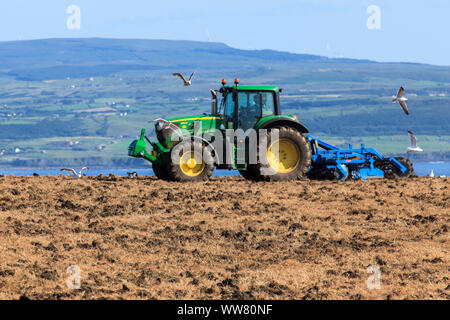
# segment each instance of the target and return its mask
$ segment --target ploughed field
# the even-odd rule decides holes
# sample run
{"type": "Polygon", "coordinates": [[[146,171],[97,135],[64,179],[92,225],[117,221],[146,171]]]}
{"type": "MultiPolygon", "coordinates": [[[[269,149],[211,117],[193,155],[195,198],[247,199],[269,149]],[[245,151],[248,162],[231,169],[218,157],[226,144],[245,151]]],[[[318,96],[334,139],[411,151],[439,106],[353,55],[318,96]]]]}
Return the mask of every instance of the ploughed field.
{"type": "Polygon", "coordinates": [[[214,178],[209,182],[179,183],[162,181],[152,178],[85,177],[79,180],[66,177],[8,177],[0,177],[0,299],[333,299],[450,299],[450,272],[449,268],[450,180],[446,178],[413,178],[401,180],[347,181],[249,182],[240,177],[214,178]],[[66,270],[73,264],[81,269],[81,289],[68,289],[66,282],[70,275],[66,270]],[[380,287],[368,289],[367,281],[376,287],[375,275],[366,271],[371,264],[380,269],[380,287]]]}

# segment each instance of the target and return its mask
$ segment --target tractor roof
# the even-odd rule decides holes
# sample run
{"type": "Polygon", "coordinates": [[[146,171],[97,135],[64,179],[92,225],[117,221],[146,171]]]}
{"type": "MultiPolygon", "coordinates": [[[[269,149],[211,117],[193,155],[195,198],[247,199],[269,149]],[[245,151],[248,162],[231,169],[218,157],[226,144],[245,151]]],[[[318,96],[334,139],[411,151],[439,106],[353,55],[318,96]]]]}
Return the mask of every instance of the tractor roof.
{"type": "Polygon", "coordinates": [[[240,91],[273,91],[278,92],[280,91],[278,87],[276,86],[246,86],[238,85],[237,87],[235,86],[231,86],[228,88],[234,89],[240,91]]]}

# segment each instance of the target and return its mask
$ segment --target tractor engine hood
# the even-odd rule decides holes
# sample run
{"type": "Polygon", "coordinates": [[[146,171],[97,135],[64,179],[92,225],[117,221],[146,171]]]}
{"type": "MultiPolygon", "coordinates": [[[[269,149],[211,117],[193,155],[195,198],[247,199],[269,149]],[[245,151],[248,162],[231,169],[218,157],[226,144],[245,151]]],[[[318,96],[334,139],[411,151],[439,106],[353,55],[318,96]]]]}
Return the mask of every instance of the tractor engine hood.
{"type": "Polygon", "coordinates": [[[183,128],[183,126],[196,121],[208,121],[220,119],[220,118],[221,117],[213,115],[204,114],[200,115],[196,115],[184,117],[171,118],[169,121],[175,124],[181,128],[183,129],[187,129],[188,128],[183,128]]]}

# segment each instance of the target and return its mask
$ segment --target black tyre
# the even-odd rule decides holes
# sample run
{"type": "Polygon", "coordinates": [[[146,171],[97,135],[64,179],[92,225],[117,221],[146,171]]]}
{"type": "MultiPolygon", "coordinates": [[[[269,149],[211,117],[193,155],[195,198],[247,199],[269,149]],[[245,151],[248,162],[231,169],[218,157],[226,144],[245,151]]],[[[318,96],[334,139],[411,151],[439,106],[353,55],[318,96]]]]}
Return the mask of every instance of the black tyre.
{"type": "Polygon", "coordinates": [[[166,181],[169,180],[169,176],[167,171],[167,167],[164,165],[159,165],[155,163],[156,164],[152,164],[152,168],[154,172],[156,177],[159,179],[166,180],[166,181]]]}
{"type": "Polygon", "coordinates": [[[208,180],[212,174],[214,169],[214,159],[211,150],[205,146],[199,141],[185,141],[178,144],[172,149],[170,158],[167,166],[167,170],[169,178],[178,181],[197,181],[208,180]]]}
{"type": "Polygon", "coordinates": [[[397,176],[403,178],[407,178],[413,175],[414,173],[413,165],[411,161],[409,159],[402,157],[396,157],[396,160],[400,162],[402,165],[406,167],[406,171],[403,173],[396,168],[396,166],[393,170],[393,173],[397,176]]]}
{"type": "Polygon", "coordinates": [[[312,180],[335,180],[336,178],[332,171],[328,169],[325,165],[313,165],[307,174],[307,178],[311,179],[312,180]]]}
{"type": "Polygon", "coordinates": [[[401,163],[402,165],[406,167],[406,171],[403,173],[388,161],[386,161],[376,164],[376,168],[377,167],[384,171],[386,179],[387,178],[407,178],[413,175],[414,171],[412,162],[408,159],[403,157],[396,157],[395,159],[401,163]]]}
{"type": "Polygon", "coordinates": [[[255,171],[257,179],[272,181],[279,181],[294,180],[303,178],[308,171],[311,165],[311,160],[312,154],[310,145],[301,132],[290,127],[279,127],[271,130],[278,130],[278,139],[275,141],[271,141],[271,132],[267,133],[267,150],[258,150],[258,164],[255,171]]]}
{"type": "Polygon", "coordinates": [[[256,170],[255,165],[248,165],[246,170],[239,170],[239,172],[242,176],[243,177],[248,180],[258,180],[258,175],[256,172],[256,170]]]}

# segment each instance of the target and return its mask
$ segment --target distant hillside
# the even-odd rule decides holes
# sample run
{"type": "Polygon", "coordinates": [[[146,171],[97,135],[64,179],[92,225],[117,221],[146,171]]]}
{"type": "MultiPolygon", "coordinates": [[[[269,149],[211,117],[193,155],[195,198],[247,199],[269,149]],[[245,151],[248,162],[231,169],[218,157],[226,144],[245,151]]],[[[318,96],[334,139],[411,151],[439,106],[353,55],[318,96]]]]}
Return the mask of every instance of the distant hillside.
{"type": "Polygon", "coordinates": [[[361,62],[357,60],[341,59],[329,59],[325,57],[302,54],[295,54],[270,50],[242,50],[233,48],[221,43],[186,41],[152,40],[132,40],[98,39],[54,39],[27,41],[0,42],[0,70],[2,74],[15,77],[19,80],[31,81],[35,80],[75,78],[90,76],[107,76],[113,73],[125,70],[155,70],[191,67],[200,67],[204,69],[213,69],[218,66],[225,67],[230,67],[242,65],[249,67],[266,63],[275,63],[336,62],[361,62]]]}
{"type": "MultiPolygon", "coordinates": [[[[146,71],[170,70],[184,68],[201,68],[204,72],[208,71],[250,69],[272,64],[306,68],[315,68],[319,67],[328,68],[360,66],[358,72],[364,71],[368,74],[377,71],[402,75],[406,70],[413,79],[441,81],[446,81],[450,67],[436,67],[417,64],[400,64],[377,63],[372,61],[325,57],[305,54],[296,54],[271,50],[243,50],[230,47],[222,43],[164,40],[144,40],[88,38],[86,39],[50,39],[26,41],[0,42],[0,76],[11,76],[19,80],[32,81],[37,80],[75,78],[93,76],[108,76],[117,72],[137,70],[146,71]],[[428,76],[430,71],[434,73],[432,77],[428,76]]],[[[335,72],[338,81],[344,75],[335,72]]],[[[329,82],[333,79],[326,75],[329,82]]],[[[312,75],[305,74],[308,78],[312,75]]]]}

